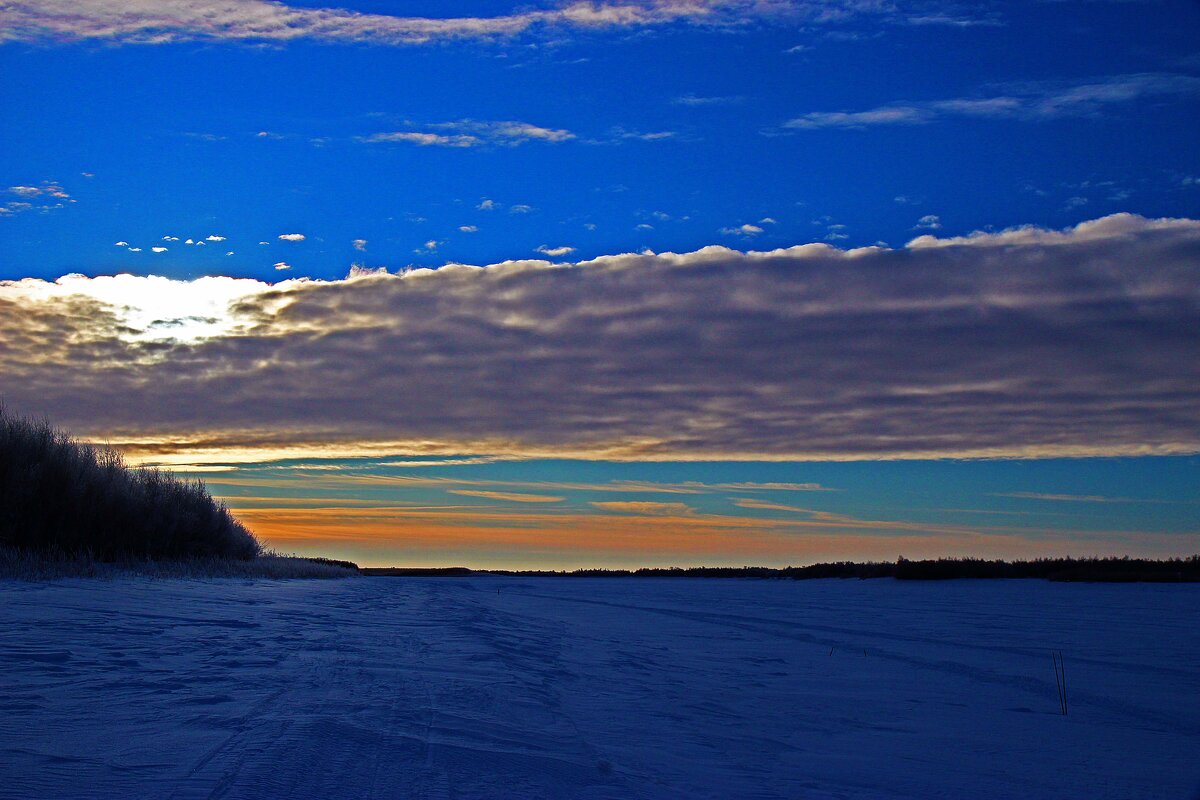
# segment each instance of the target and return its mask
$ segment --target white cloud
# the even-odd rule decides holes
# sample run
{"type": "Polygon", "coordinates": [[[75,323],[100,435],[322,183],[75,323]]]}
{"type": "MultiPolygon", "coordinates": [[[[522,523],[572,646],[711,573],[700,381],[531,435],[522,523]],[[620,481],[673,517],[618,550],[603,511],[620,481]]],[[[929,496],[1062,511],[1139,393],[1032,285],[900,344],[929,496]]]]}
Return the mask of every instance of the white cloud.
{"type": "Polygon", "coordinates": [[[167,252],[168,248],[160,246],[155,246],[151,248],[152,252],[157,253],[167,252]]]}
{"type": "Polygon", "coordinates": [[[499,206],[496,202],[490,199],[485,198],[475,207],[480,210],[489,211],[496,210],[499,206]]]}
{"type": "Polygon", "coordinates": [[[274,269],[280,271],[291,270],[292,266],[285,262],[281,261],[277,262],[273,265],[274,269]]]}
{"type": "Polygon", "coordinates": [[[289,233],[287,234],[282,234],[278,236],[278,240],[296,242],[303,241],[307,238],[304,234],[296,233],[289,233]]]}
{"type": "Polygon", "coordinates": [[[449,135],[426,132],[406,131],[378,133],[360,137],[360,141],[371,143],[404,142],[424,146],[437,146],[466,148],[479,144],[480,140],[476,137],[468,135],[449,135]]]}
{"type": "Polygon", "coordinates": [[[162,241],[176,242],[179,241],[179,237],[168,235],[162,236],[162,241]]]}
{"type": "Polygon", "coordinates": [[[514,204],[509,207],[509,214],[526,214],[533,211],[533,207],[526,204],[514,204]]]}
{"type": "Polygon", "coordinates": [[[739,96],[699,96],[690,93],[674,98],[672,104],[692,107],[715,106],[730,105],[740,103],[743,98],[739,96]]]}
{"type": "Polygon", "coordinates": [[[561,143],[576,138],[575,134],[565,129],[555,129],[518,121],[483,121],[466,119],[457,121],[419,125],[408,123],[412,127],[423,127],[429,130],[410,130],[379,133],[358,137],[359,141],[370,143],[404,142],[424,146],[434,146],[466,148],[488,144],[506,146],[514,146],[529,142],[561,143]]]}
{"type": "Polygon", "coordinates": [[[218,235],[210,235],[206,237],[206,241],[213,242],[218,242],[225,241],[226,237],[218,235]]]}
{"type": "Polygon", "coordinates": [[[897,102],[863,111],[808,112],[783,123],[784,129],[861,128],[884,125],[924,124],[947,117],[1041,120],[1098,113],[1107,106],[1156,97],[1192,97],[1200,95],[1200,77],[1169,73],[1137,73],[1107,77],[1090,82],[1069,85],[1046,83],[1017,84],[1009,87],[1009,93],[987,97],[959,98],[917,103],[897,102]]]}
{"type": "Polygon", "coordinates": [[[816,23],[839,21],[863,14],[879,17],[881,10],[873,5],[847,0],[836,5],[722,0],[564,0],[554,7],[529,9],[491,17],[411,17],[362,12],[346,8],[297,6],[269,0],[138,0],[132,3],[112,0],[11,0],[0,7],[0,41],[50,42],[89,39],[128,44],[162,44],[171,42],[205,40],[281,43],[306,39],[327,42],[366,42],[385,45],[415,45],[428,42],[509,37],[535,32],[556,38],[571,30],[629,29],[683,23],[702,25],[731,25],[753,20],[783,19],[816,23]]]}
{"type": "MultiPolygon", "coordinates": [[[[0,203],[0,215],[13,215],[18,213],[37,210],[47,212],[65,207],[76,202],[57,182],[45,181],[38,186],[26,185],[16,185],[0,190],[0,194],[8,194],[20,199],[0,203]]],[[[3,44],[3,35],[0,31],[0,44],[3,44]]]]}
{"type": "Polygon", "coordinates": [[[184,244],[187,245],[194,245],[195,243],[194,239],[189,238],[185,240],[184,244]]]}
{"type": "Polygon", "coordinates": [[[546,245],[539,245],[534,251],[553,257],[560,257],[575,252],[576,248],[568,246],[551,247],[546,245]]]}
{"type": "Polygon", "coordinates": [[[627,130],[619,127],[612,130],[612,137],[615,142],[628,140],[645,141],[649,142],[666,140],[675,138],[678,134],[674,131],[659,131],[643,132],[627,130]]]}
{"type": "Polygon", "coordinates": [[[121,247],[128,247],[129,243],[126,241],[121,240],[123,241],[117,241],[114,245],[114,246],[121,247]]]}
{"type": "Polygon", "coordinates": [[[353,247],[357,250],[361,251],[365,251],[368,243],[366,239],[360,239],[354,239],[352,242],[353,247]]]}
{"type": "Polygon", "coordinates": [[[471,233],[478,232],[478,227],[474,225],[462,225],[464,226],[459,226],[458,230],[465,233],[471,233]]]}
{"type": "Polygon", "coordinates": [[[130,252],[141,252],[143,248],[137,247],[131,247],[127,248],[130,252]]]}
{"type": "Polygon", "coordinates": [[[929,214],[921,217],[917,222],[913,229],[937,230],[942,227],[939,215],[929,214]]]}
{"type": "Polygon", "coordinates": [[[736,227],[728,227],[720,229],[720,233],[727,235],[755,236],[764,232],[763,228],[753,224],[746,223],[736,227]]]}

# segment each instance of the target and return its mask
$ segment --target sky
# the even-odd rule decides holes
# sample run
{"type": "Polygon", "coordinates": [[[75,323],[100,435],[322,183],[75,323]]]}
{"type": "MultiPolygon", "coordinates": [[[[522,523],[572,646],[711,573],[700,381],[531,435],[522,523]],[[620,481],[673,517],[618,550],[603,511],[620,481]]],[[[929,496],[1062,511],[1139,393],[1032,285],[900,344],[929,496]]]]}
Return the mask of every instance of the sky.
{"type": "Polygon", "coordinates": [[[273,548],[382,565],[567,568],[715,564],[802,564],[822,560],[941,556],[1186,555],[1200,551],[1200,5],[1189,2],[930,2],[751,0],[280,3],[258,0],[19,0],[0,5],[0,400],[13,412],[43,416],[83,437],[122,448],[129,460],[198,476],[273,548]]]}

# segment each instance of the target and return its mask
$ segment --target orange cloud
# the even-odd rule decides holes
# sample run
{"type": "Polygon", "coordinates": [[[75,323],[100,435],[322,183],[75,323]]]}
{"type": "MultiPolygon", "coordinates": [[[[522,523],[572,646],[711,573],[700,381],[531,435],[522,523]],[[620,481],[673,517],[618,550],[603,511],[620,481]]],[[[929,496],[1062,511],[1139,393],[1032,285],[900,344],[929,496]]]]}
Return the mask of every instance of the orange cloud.
{"type": "Polygon", "coordinates": [[[396,506],[365,508],[332,506],[317,508],[247,508],[236,514],[273,548],[355,559],[365,565],[444,566],[449,563],[501,568],[723,564],[733,565],[758,564],[777,566],[843,559],[894,560],[899,554],[912,558],[963,556],[1022,558],[1067,554],[1084,555],[1127,552],[1131,544],[1148,554],[1177,555],[1181,546],[1200,547],[1200,534],[1165,534],[995,527],[925,526],[901,521],[879,522],[842,517],[780,520],[708,514],[627,514],[549,513],[460,506],[396,506]]]}
{"type": "Polygon", "coordinates": [[[693,513],[693,509],[684,503],[676,502],[627,501],[596,501],[589,504],[594,507],[602,510],[624,513],[645,514],[657,516],[682,515],[693,513]]]}

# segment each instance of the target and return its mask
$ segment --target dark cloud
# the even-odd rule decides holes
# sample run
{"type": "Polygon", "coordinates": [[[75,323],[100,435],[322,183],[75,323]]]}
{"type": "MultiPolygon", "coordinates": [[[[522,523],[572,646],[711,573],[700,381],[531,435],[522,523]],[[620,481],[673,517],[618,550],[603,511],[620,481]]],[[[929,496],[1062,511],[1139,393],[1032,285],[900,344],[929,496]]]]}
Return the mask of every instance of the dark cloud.
{"type": "Polygon", "coordinates": [[[1190,452],[1200,447],[1200,222],[1116,215],[1062,233],[1030,228],[954,239],[919,238],[904,249],[841,250],[820,244],[749,255],[714,246],[690,254],[620,255],[568,266],[532,261],[362,276],[331,283],[296,281],[245,292],[223,334],[190,343],[130,336],[119,310],[79,296],[63,298],[30,281],[0,287],[0,393],[15,408],[42,413],[92,435],[153,439],[161,452],[180,447],[334,445],[400,452],[489,452],[647,458],[832,458],[1190,452]]]}

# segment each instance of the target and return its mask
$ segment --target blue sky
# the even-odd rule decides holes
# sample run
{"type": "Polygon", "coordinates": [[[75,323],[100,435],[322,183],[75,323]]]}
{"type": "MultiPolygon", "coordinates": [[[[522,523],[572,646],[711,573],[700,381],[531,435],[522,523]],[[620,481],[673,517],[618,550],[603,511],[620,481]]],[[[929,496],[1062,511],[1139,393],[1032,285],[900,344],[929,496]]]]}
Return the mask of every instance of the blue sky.
{"type": "MultiPolygon", "coordinates": [[[[7,3],[0,16],[0,287],[6,403],[127,447],[132,458],[211,470],[215,489],[244,496],[235,478],[278,481],[271,464],[383,464],[403,457],[492,459],[447,469],[491,481],[827,482],[841,490],[785,502],[725,489],[674,507],[593,505],[613,493],[543,489],[557,509],[675,519],[683,539],[654,551],[626,543],[579,553],[481,536],[462,553],[495,565],[729,561],[797,562],[861,534],[813,511],[926,528],[926,551],[971,549],[965,528],[984,530],[998,511],[1061,533],[1013,534],[1012,546],[976,541],[1005,555],[1106,547],[1079,532],[1112,532],[1111,549],[1178,553],[1196,549],[1197,419],[1197,222],[1200,217],[1200,8],[1189,2],[916,3],[664,0],[593,3],[278,3],[259,0],[54,0],[7,3]],[[690,518],[726,515],[735,499],[746,519],[828,521],[820,549],[790,548],[786,538],[705,550],[690,518]],[[412,269],[516,262],[500,270],[444,272],[436,285],[412,269]],[[941,312],[896,317],[918,301],[941,312]],[[344,280],[356,264],[384,275],[344,280]],[[781,251],[769,262],[744,251],[781,251]]],[[[286,547],[350,553],[374,562],[449,560],[456,550],[402,546],[392,533],[378,547],[310,537],[296,516],[261,521],[286,547]]],[[[402,485],[388,502],[487,506],[491,525],[540,529],[522,501],[402,485]]],[[[297,469],[279,492],[304,499],[316,485],[297,469]]],[[[359,482],[333,496],[365,503],[380,501],[359,482]]],[[[894,557],[889,544],[874,540],[845,554],[894,557]]],[[[614,502],[667,502],[634,494],[614,502]]]]}
{"type": "MultiPolygon", "coordinates": [[[[1153,216],[1196,216],[1200,197],[1200,150],[1194,143],[1200,75],[1194,46],[1200,12],[1190,3],[1031,3],[953,10],[921,5],[906,15],[861,15],[827,25],[768,16],[728,28],[684,24],[598,30],[534,32],[511,38],[405,46],[301,40],[272,46],[207,39],[159,45],[119,45],[111,40],[9,42],[0,51],[4,74],[1,171],[13,185],[60,184],[77,202],[52,214],[24,214],[0,228],[4,277],[57,277],[65,272],[277,277],[273,264],[287,262],[293,275],[342,278],[353,261],[388,266],[482,263],[533,256],[537,247],[576,247],[575,258],[638,250],[688,250],[715,243],[762,249],[827,238],[844,245],[907,242],[930,214],[945,234],[1031,223],[1059,227],[1122,210],[1153,216]],[[1022,109],[990,114],[932,111],[922,121],[788,128],[806,115],[845,112],[1015,97],[1022,109]],[[518,122],[565,133],[562,141],[483,134],[467,123],[518,122]],[[362,140],[398,131],[479,138],[467,147],[362,140]],[[213,235],[228,239],[205,251],[182,246],[182,241],[213,235]],[[278,234],[305,233],[304,244],[280,244],[278,234]],[[722,233],[750,223],[763,233],[722,233]],[[112,246],[119,240],[143,249],[138,255],[112,246]],[[1090,86],[1089,99],[1061,100],[1090,86]],[[156,256],[149,247],[175,244],[156,256]]],[[[354,6],[362,11],[431,12],[412,3],[354,6]]],[[[470,4],[473,14],[501,14],[504,4],[470,4]]]]}

